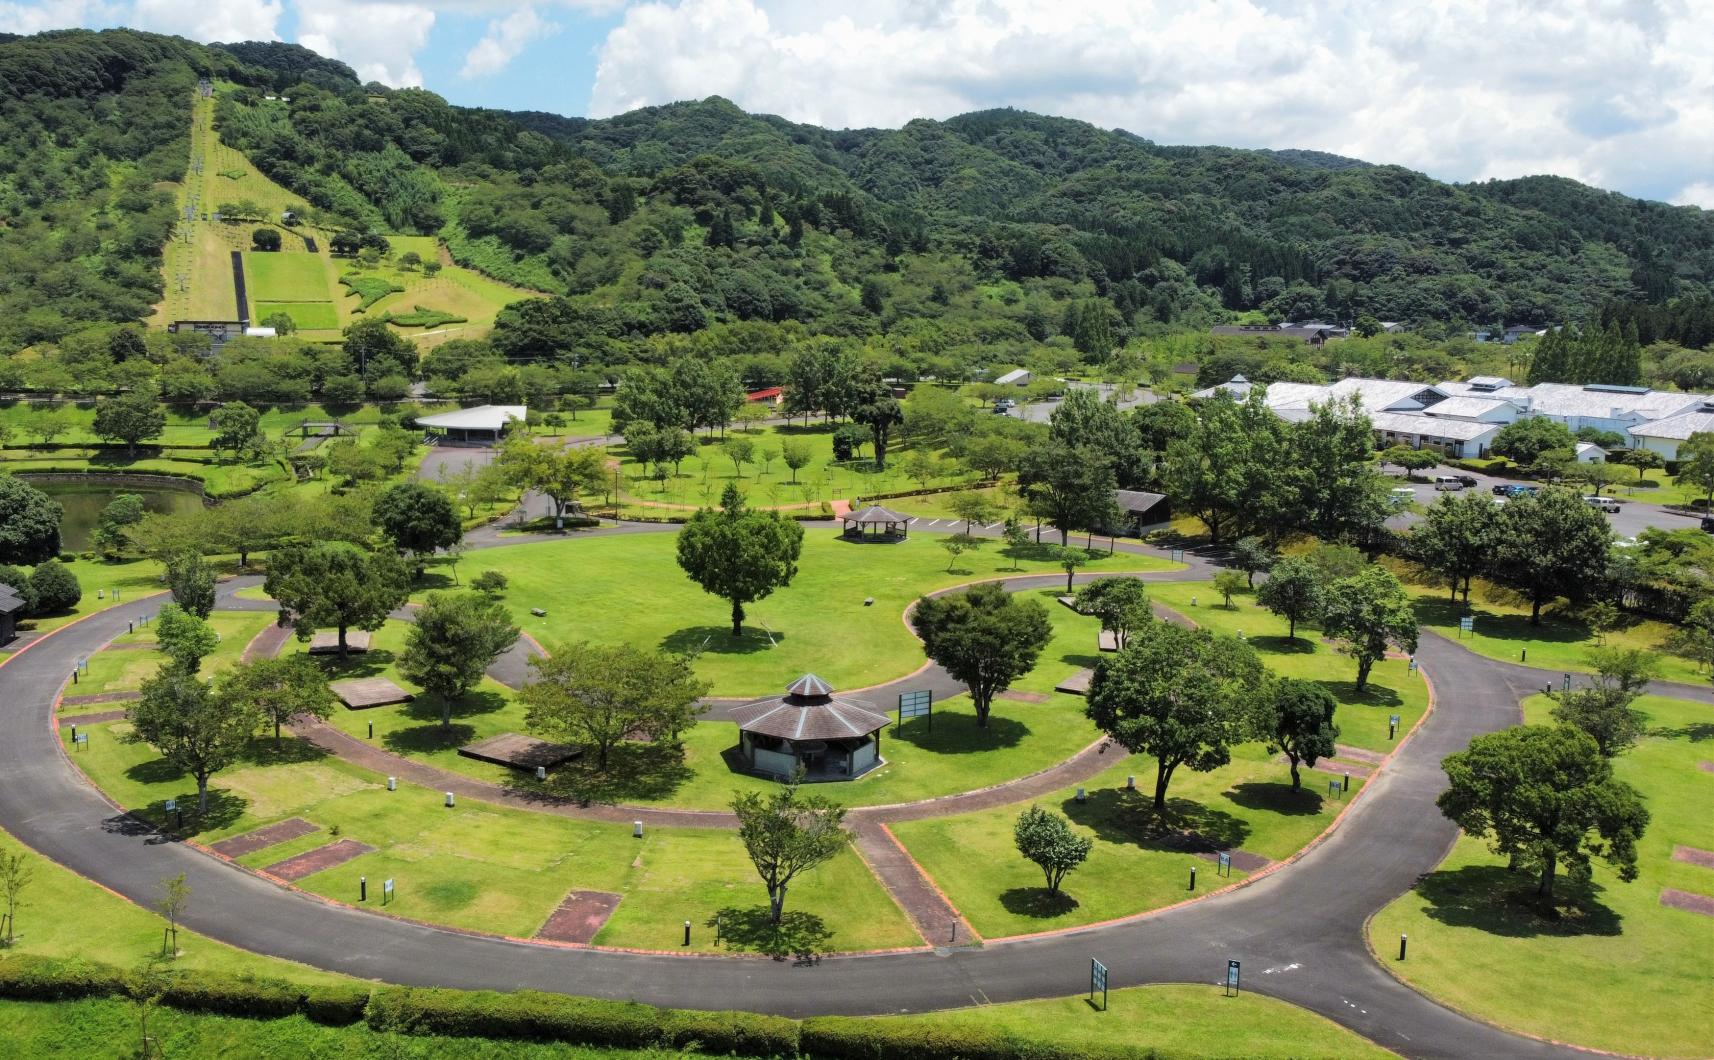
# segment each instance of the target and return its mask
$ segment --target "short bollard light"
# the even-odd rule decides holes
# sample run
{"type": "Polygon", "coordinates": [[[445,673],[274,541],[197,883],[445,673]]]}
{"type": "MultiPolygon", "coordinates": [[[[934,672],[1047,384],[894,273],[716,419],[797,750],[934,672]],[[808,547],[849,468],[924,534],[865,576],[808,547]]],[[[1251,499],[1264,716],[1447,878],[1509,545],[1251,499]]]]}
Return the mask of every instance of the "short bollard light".
{"type": "Polygon", "coordinates": [[[1527,661],[1527,648],[1522,648],[1520,654],[1520,662],[1527,661]]]}
{"type": "Polygon", "coordinates": [[[691,921],[686,919],[683,923],[683,945],[687,947],[691,944],[691,921]]]}
{"type": "Polygon", "coordinates": [[[397,783],[397,778],[393,776],[389,776],[387,779],[387,791],[396,791],[397,783]]]}
{"type": "Polygon", "coordinates": [[[372,720],[368,724],[368,733],[367,738],[373,741],[374,735],[374,725],[372,720]]]}
{"type": "Polygon", "coordinates": [[[1401,932],[1399,947],[1399,960],[1402,961],[1406,959],[1408,935],[1401,932]]]}
{"type": "Polygon", "coordinates": [[[367,890],[366,876],[360,876],[360,902],[366,902],[367,890]]]}
{"type": "Polygon", "coordinates": [[[633,820],[633,837],[640,839],[644,837],[644,826],[642,820],[633,820]]]}
{"type": "Polygon", "coordinates": [[[455,805],[455,794],[451,791],[447,791],[445,794],[445,806],[452,809],[455,805]]]}
{"type": "Polygon", "coordinates": [[[1136,780],[1135,775],[1127,775],[1126,786],[1127,790],[1136,790],[1136,780]]]}
{"type": "Polygon", "coordinates": [[[1343,775],[1343,791],[1348,792],[1350,789],[1350,775],[1347,770],[1343,775]]]}
{"type": "Polygon", "coordinates": [[[1195,891],[1196,885],[1197,867],[1193,865],[1190,867],[1189,884],[1189,890],[1195,891]]]}
{"type": "Polygon", "coordinates": [[[70,739],[74,745],[77,741],[77,727],[75,723],[70,726],[70,739]]]}
{"type": "Polygon", "coordinates": [[[98,600],[105,599],[105,591],[102,589],[98,589],[98,600]]]}
{"type": "Polygon", "coordinates": [[[1084,803],[1087,797],[1085,788],[1078,786],[1075,797],[1077,803],[1084,803]]]}
{"type": "Polygon", "coordinates": [[[546,768],[543,766],[537,766],[535,772],[536,779],[539,781],[546,781],[546,768]]]}

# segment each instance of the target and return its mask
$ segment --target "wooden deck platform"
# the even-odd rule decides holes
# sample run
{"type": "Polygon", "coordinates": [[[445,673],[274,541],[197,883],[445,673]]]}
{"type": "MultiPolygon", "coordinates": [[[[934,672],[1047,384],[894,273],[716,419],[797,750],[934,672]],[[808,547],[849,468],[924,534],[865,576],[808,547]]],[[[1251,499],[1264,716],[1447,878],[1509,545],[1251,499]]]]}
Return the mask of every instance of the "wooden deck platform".
{"type": "Polygon", "coordinates": [[[516,733],[505,733],[458,748],[460,756],[516,769],[532,771],[538,768],[553,768],[581,755],[581,749],[573,746],[557,744],[516,733]]]}
{"type": "Polygon", "coordinates": [[[390,680],[383,678],[363,678],[332,682],[329,687],[348,709],[357,710],[377,707],[410,701],[414,696],[390,680]]]}

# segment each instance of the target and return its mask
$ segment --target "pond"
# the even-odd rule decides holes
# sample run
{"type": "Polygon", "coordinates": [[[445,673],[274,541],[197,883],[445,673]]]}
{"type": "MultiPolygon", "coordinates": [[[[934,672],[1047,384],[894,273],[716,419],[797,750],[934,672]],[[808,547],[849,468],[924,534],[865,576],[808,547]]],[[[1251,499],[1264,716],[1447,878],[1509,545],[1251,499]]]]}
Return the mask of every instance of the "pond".
{"type": "Polygon", "coordinates": [[[91,548],[91,539],[101,511],[122,493],[142,496],[146,510],[155,513],[178,513],[201,510],[203,506],[202,496],[192,488],[169,488],[158,485],[134,486],[103,483],[72,483],[29,480],[35,486],[61,504],[65,511],[61,526],[61,551],[80,552],[91,548]]]}

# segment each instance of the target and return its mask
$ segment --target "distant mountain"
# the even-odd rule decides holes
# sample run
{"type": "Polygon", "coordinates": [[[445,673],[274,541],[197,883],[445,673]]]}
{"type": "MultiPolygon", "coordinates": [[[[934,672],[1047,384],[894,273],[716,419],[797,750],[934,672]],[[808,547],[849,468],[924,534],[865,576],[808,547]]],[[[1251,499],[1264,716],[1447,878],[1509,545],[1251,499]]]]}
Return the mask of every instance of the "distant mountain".
{"type": "MultiPolygon", "coordinates": [[[[21,288],[0,277],[0,345],[61,335],[81,321],[133,318],[149,298],[148,244],[165,236],[171,217],[116,234],[93,219],[116,204],[108,172],[168,180],[185,162],[189,86],[201,75],[236,85],[217,102],[220,133],[329,225],[441,234],[461,263],[565,297],[564,310],[609,340],[693,329],[721,320],[797,321],[811,331],[867,335],[926,322],[1036,340],[1076,332],[1094,305],[1114,336],[1175,322],[1203,326],[1229,312],[1256,309],[1277,317],[1352,317],[1476,323],[1585,320],[1612,298],[1658,302],[1714,289],[1714,213],[1633,199],[1551,176],[1453,186],[1408,170],[1318,152],[1163,146],[1131,133],[1004,108],[887,129],[831,130],[746,112],[720,97],[647,108],[601,120],[453,107],[431,92],[360,84],[349,67],[293,45],[254,42],[206,47],[130,31],[54,33],[0,42],[0,267],[18,262],[40,295],[31,305],[9,301],[21,288]],[[91,239],[101,273],[135,297],[58,296],[30,261],[88,260],[91,239]],[[70,241],[55,223],[70,217],[89,236],[70,241]],[[141,126],[115,129],[111,116],[140,114],[141,126]]],[[[143,186],[123,183],[130,205],[158,219],[143,186]]]]}

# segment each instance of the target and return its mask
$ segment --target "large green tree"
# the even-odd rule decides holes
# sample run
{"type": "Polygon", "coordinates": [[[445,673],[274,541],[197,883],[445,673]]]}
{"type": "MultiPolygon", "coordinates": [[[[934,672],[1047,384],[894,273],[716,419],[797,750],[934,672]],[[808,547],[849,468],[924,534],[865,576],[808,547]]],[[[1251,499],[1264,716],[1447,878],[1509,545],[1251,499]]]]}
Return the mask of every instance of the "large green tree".
{"type": "Polygon", "coordinates": [[[1446,581],[1455,600],[1461,593],[1468,604],[1471,579],[1484,570],[1492,558],[1499,515],[1491,497],[1478,493],[1444,494],[1426,510],[1424,520],[1412,529],[1408,541],[1408,549],[1413,558],[1446,581]]]}
{"type": "Polygon", "coordinates": [[[1019,853],[1042,869],[1047,890],[1051,895],[1059,892],[1065,876],[1085,861],[1093,846],[1093,839],[1074,832],[1064,816],[1033,805],[1020,814],[1014,824],[1014,841],[1019,853]]]}
{"type": "Polygon", "coordinates": [[[34,565],[57,556],[60,548],[60,523],[63,516],[63,507],[42,491],[9,474],[0,474],[0,563],[34,565]]]}
{"type": "Polygon", "coordinates": [[[1325,594],[1326,576],[1319,566],[1302,557],[1293,556],[1282,559],[1275,564],[1263,584],[1256,592],[1257,601],[1262,607],[1288,620],[1288,639],[1295,639],[1295,627],[1298,622],[1313,618],[1319,614],[1325,594]]]}
{"type": "Polygon", "coordinates": [[[1631,785],[1614,778],[1612,766],[1588,734],[1573,726],[1521,726],[1474,737],[1467,749],[1451,754],[1442,763],[1450,785],[1437,799],[1441,811],[1468,835],[1489,840],[1493,852],[1510,857],[1515,865],[1539,872],[1538,897],[1551,904],[1557,871],[1562,863],[1574,879],[1587,880],[1593,859],[1599,857],[1616,867],[1620,880],[1634,881],[1638,874],[1636,845],[1650,820],[1641,796],[1631,785]]]}
{"type": "Polygon", "coordinates": [[[1256,700],[1255,733],[1265,744],[1269,754],[1284,754],[1288,761],[1294,790],[1301,788],[1300,763],[1312,769],[1317,760],[1334,755],[1339,730],[1333,722],[1337,701],[1325,687],[1312,681],[1287,678],[1272,681],[1270,689],[1256,700]]]}
{"type": "Polygon", "coordinates": [[[126,445],[128,455],[134,455],[138,442],[160,437],[165,428],[165,413],[153,398],[142,394],[130,394],[97,403],[92,425],[93,434],[105,440],[121,442],[126,445]]]}
{"type": "Polygon", "coordinates": [[[1048,615],[1039,602],[1010,593],[996,583],[985,583],[962,591],[921,598],[911,613],[911,621],[929,657],[968,688],[979,728],[986,728],[994,697],[1032,669],[1053,634],[1048,615]]]}
{"type": "Polygon", "coordinates": [[[1141,437],[1132,420],[1121,412],[1114,401],[1105,399],[1094,389],[1078,388],[1069,391],[1049,417],[1049,437],[1064,447],[1090,449],[1104,457],[1113,469],[1118,485],[1126,489],[1141,485],[1146,475],[1145,452],[1141,437]]]}
{"type": "Polygon", "coordinates": [[[462,523],[450,497],[441,488],[420,482],[408,481],[389,486],[376,496],[373,505],[373,517],[376,527],[402,552],[410,555],[417,578],[422,576],[426,558],[438,550],[451,547],[462,538],[462,523]]]}
{"type": "Polygon", "coordinates": [[[191,775],[197,783],[199,812],[207,811],[209,778],[239,759],[253,734],[257,720],[241,699],[216,694],[208,684],[191,672],[176,666],[167,666],[143,684],[140,697],[130,708],[129,721],[137,736],[155,748],[167,762],[191,775]]]}
{"type": "Polygon", "coordinates": [[[1246,736],[1246,707],[1264,690],[1265,672],[1253,648],[1237,639],[1166,623],[1155,623],[1118,654],[1103,657],[1097,664],[1087,693],[1086,713],[1097,727],[1130,752],[1154,757],[1157,767],[1153,806],[1157,814],[1166,812],[1166,793],[1174,772],[1183,765],[1202,773],[1229,763],[1231,747],[1246,736]]]}
{"type": "Polygon", "coordinates": [[[280,743],[282,725],[294,717],[328,718],[335,708],[336,700],[319,663],[307,654],[295,653],[272,658],[262,658],[240,663],[225,671],[218,680],[217,695],[263,724],[271,725],[276,746],[280,743]]]}
{"type": "Polygon", "coordinates": [[[1508,457],[1521,466],[1532,465],[1542,453],[1552,450],[1574,449],[1576,439],[1564,424],[1546,417],[1532,416],[1516,420],[1502,428],[1496,435],[1490,448],[1496,454],[1508,457]]]}
{"type": "Polygon", "coordinates": [[[416,610],[398,661],[399,672],[441,703],[441,728],[450,727],[452,705],[481,681],[489,665],[516,642],[520,632],[502,603],[478,592],[430,592],[422,606],[416,610]]]}
{"type": "Polygon", "coordinates": [[[220,405],[210,417],[215,431],[211,446],[217,451],[230,451],[235,460],[248,453],[259,452],[265,443],[261,427],[261,415],[257,409],[242,401],[232,401],[220,405]]]}
{"type": "Polygon", "coordinates": [[[1285,440],[1291,477],[1298,485],[1298,503],[1302,513],[1293,521],[1298,527],[1325,540],[1367,539],[1390,515],[1387,488],[1371,460],[1373,425],[1355,395],[1312,405],[1308,419],[1290,426],[1285,440]]]}
{"type": "Polygon", "coordinates": [[[1357,665],[1355,691],[1363,692],[1374,664],[1384,658],[1390,646],[1407,653],[1414,653],[1418,640],[1418,624],[1410,596],[1394,575],[1383,568],[1371,565],[1352,577],[1334,582],[1326,589],[1320,613],[1323,632],[1337,642],[1340,651],[1353,657],[1357,665]]]}
{"type": "Polygon", "coordinates": [[[198,616],[183,609],[175,603],[168,603],[161,606],[155,622],[156,638],[161,651],[177,666],[193,676],[198,672],[202,659],[213,652],[219,643],[218,635],[208,623],[198,616]]]}
{"type": "Polygon", "coordinates": [[[1262,402],[1262,389],[1257,387],[1240,404],[1224,391],[1195,403],[1195,419],[1188,433],[1169,442],[1163,463],[1162,487],[1172,500],[1175,510],[1197,516],[1209,529],[1211,542],[1217,545],[1251,528],[1275,536],[1289,525],[1290,513],[1301,503],[1295,478],[1285,474],[1286,446],[1284,423],[1262,402]]]}
{"type": "Polygon", "coordinates": [[[370,552],[343,542],[326,542],[310,546],[290,546],[270,554],[265,590],[291,616],[299,639],[307,639],[319,628],[337,629],[340,657],[348,655],[346,636],[349,629],[375,630],[408,598],[411,578],[403,563],[391,552],[370,552]]]}
{"type": "Polygon", "coordinates": [[[1714,432],[1695,432],[1677,448],[1678,482],[1692,485],[1703,491],[1708,505],[1714,508],[1714,432]]]}
{"type": "Polygon", "coordinates": [[[1600,585],[1607,567],[1613,532],[1605,517],[1568,489],[1547,488],[1536,495],[1513,498],[1496,516],[1491,572],[1495,580],[1524,594],[1531,602],[1531,625],[1539,625],[1542,606],[1560,595],[1580,600],[1600,585]]]}
{"type": "Polygon", "coordinates": [[[1102,629],[1113,634],[1117,647],[1123,650],[1134,632],[1154,621],[1145,584],[1137,577],[1111,576],[1094,579],[1077,591],[1074,601],[1078,612],[1098,619],[1102,629]]]}
{"type": "Polygon", "coordinates": [[[745,605],[768,596],[777,588],[788,585],[795,576],[803,538],[802,526],[778,513],[748,509],[735,485],[727,484],[719,509],[701,509],[688,520],[677,538],[677,560],[682,569],[706,591],[731,603],[732,636],[741,637],[745,605]]]}
{"type": "Polygon", "coordinates": [[[558,450],[536,444],[524,435],[516,435],[505,444],[499,459],[514,484],[522,489],[535,491],[547,497],[553,505],[556,530],[563,529],[565,515],[582,497],[601,492],[608,481],[609,471],[602,450],[594,447],[576,447],[558,450]]]}
{"type": "Polygon", "coordinates": [[[655,739],[677,739],[704,708],[699,702],[712,686],[696,677],[687,658],[625,645],[557,645],[549,656],[531,658],[532,678],[518,693],[526,708],[527,727],[551,738],[569,741],[594,752],[598,771],[607,769],[612,748],[632,733],[643,732],[655,739]]]}
{"type": "Polygon", "coordinates": [[[1119,519],[1113,493],[1117,486],[1111,463],[1095,450],[1050,442],[1026,451],[1020,463],[1018,485],[1029,499],[1033,509],[1048,517],[1060,534],[1062,546],[1068,543],[1072,531],[1093,531],[1114,526],[1119,519]]]}
{"type": "Polygon", "coordinates": [[[183,551],[173,555],[167,562],[164,577],[175,604],[186,612],[200,619],[207,619],[213,610],[216,600],[216,573],[204,560],[201,554],[194,551],[183,551]]]}

